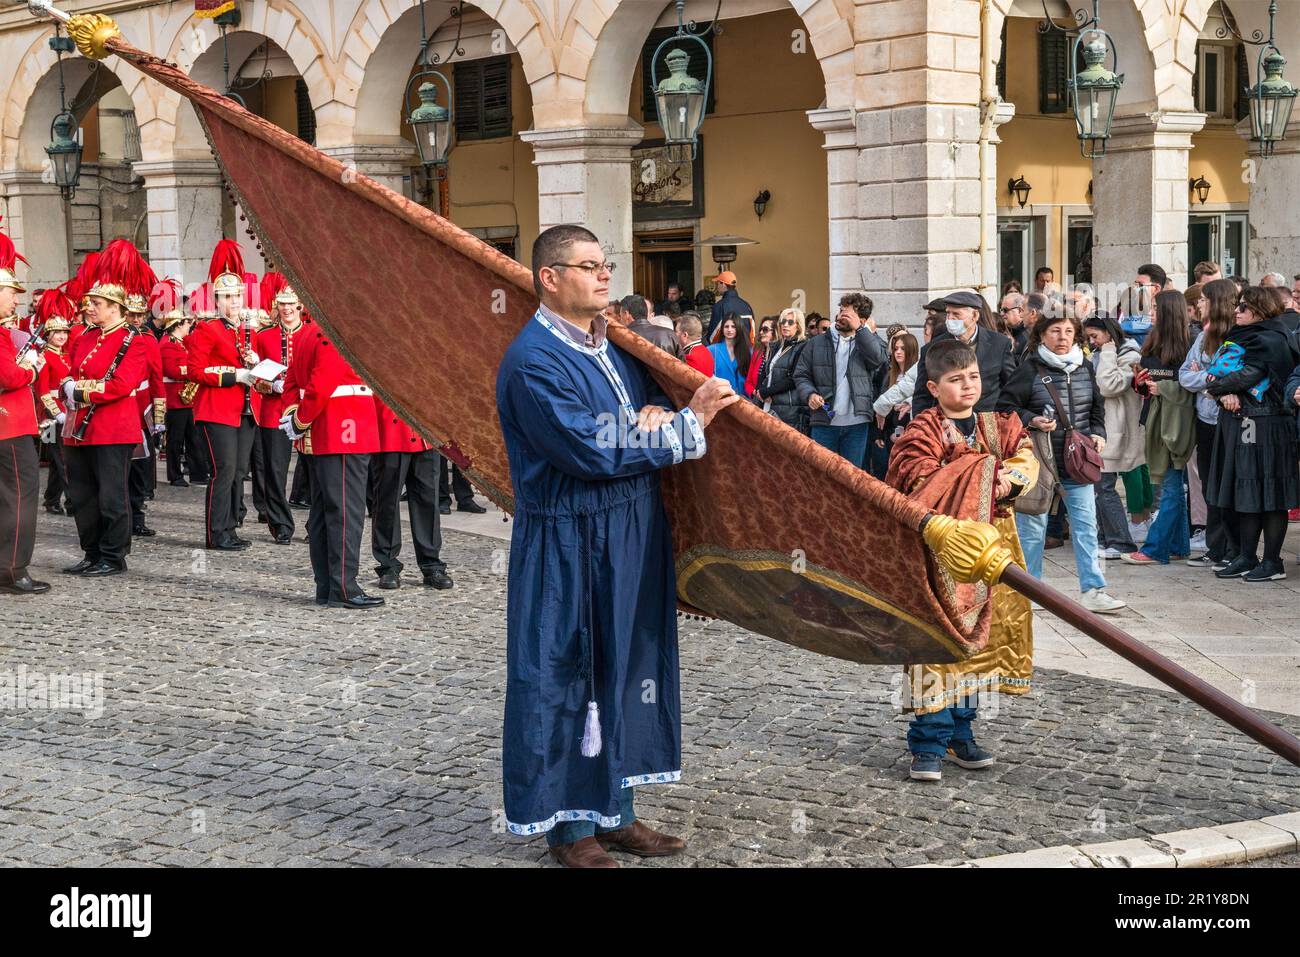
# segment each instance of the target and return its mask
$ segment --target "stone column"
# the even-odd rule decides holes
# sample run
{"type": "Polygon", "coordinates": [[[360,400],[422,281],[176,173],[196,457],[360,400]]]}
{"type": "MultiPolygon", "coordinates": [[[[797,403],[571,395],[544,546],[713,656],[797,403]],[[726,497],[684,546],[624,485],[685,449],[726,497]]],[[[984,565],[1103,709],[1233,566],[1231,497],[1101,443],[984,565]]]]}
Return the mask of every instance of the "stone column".
{"type": "Polygon", "coordinates": [[[17,249],[32,265],[27,269],[18,264],[18,275],[30,291],[54,286],[68,279],[73,271],[68,223],[67,207],[56,184],[43,182],[41,171],[5,170],[0,173],[7,208],[4,220],[0,225],[9,235],[17,249]]]}
{"type": "Polygon", "coordinates": [[[409,144],[389,145],[349,144],[341,146],[322,148],[322,151],[399,194],[405,195],[403,180],[409,173],[411,166],[415,164],[417,155],[414,145],[409,144]]]}
{"type": "Polygon", "coordinates": [[[1296,117],[1288,128],[1286,139],[1275,146],[1275,151],[1266,158],[1252,156],[1249,211],[1249,234],[1246,277],[1256,283],[1267,272],[1281,272],[1290,282],[1300,262],[1297,252],[1300,245],[1300,117],[1296,117]]]}
{"type": "Polygon", "coordinates": [[[997,167],[997,146],[1001,141],[997,129],[1014,118],[1016,108],[1013,103],[997,100],[985,115],[983,121],[985,132],[980,145],[981,178],[983,194],[981,225],[980,275],[979,292],[995,307],[1000,301],[1000,264],[998,256],[997,213],[997,196],[1000,179],[997,167]]]}
{"type": "Polygon", "coordinates": [[[222,181],[217,164],[210,160],[171,160],[133,163],[134,171],[144,178],[147,201],[150,263],[159,277],[172,276],[180,280],[187,293],[205,280],[213,249],[222,236],[222,181]]]}
{"type": "Polygon", "coordinates": [[[857,259],[859,252],[857,244],[857,144],[855,118],[852,109],[823,109],[806,111],[810,124],[824,135],[827,160],[830,279],[829,308],[834,311],[840,296],[856,289],[857,259]]]}
{"type": "Polygon", "coordinates": [[[916,326],[923,314],[923,304],[935,295],[961,288],[972,289],[981,286],[981,242],[980,119],[978,106],[922,104],[871,109],[857,114],[858,256],[856,271],[842,268],[831,276],[836,290],[861,289],[875,300],[875,315],[881,328],[894,321],[916,326]]]}
{"type": "Polygon", "coordinates": [[[629,119],[626,126],[528,130],[519,136],[534,147],[538,177],[540,230],[562,223],[580,224],[592,230],[606,248],[606,256],[618,266],[610,285],[611,299],[630,293],[632,284],[632,248],[631,149],[643,139],[643,129],[629,119]]]}
{"type": "Polygon", "coordinates": [[[1176,288],[1185,288],[1188,274],[1187,251],[1189,203],[1188,164],[1192,135],[1204,125],[1203,113],[1165,111],[1149,114],[1115,117],[1106,155],[1094,159],[1093,277],[1102,309],[1113,310],[1123,289],[1134,279],[1138,266],[1149,262],[1163,266],[1176,288]]]}

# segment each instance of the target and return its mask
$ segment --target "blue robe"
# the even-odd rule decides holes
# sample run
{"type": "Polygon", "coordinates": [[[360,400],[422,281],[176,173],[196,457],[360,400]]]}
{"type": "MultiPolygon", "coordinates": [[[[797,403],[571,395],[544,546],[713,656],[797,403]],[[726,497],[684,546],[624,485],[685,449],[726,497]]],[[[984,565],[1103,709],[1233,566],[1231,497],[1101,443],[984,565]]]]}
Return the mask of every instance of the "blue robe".
{"type": "Polygon", "coordinates": [[[660,491],[659,468],[704,454],[704,435],[692,412],[684,410],[656,434],[637,432],[635,412],[648,403],[667,404],[642,365],[606,340],[599,348],[582,346],[546,320],[540,309],[508,349],[498,372],[496,399],[509,459],[516,507],[509,565],[507,624],[507,684],[503,741],[503,779],[507,824],[513,834],[541,834],[561,821],[592,821],[603,827],[618,827],[623,788],[680,779],[680,719],[675,576],[671,535],[660,491]],[[590,699],[598,702],[604,749],[594,757],[584,757],[580,747],[590,699]]]}

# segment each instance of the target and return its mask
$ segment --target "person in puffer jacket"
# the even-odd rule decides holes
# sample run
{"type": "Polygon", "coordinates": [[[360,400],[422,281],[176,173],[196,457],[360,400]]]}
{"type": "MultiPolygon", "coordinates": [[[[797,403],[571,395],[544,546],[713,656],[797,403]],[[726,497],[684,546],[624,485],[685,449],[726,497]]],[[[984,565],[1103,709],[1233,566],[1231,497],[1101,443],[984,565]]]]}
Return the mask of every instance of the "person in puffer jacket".
{"type": "Polygon", "coordinates": [[[1142,399],[1133,389],[1134,371],[1141,359],[1141,351],[1137,344],[1127,337],[1116,320],[1107,316],[1094,316],[1084,322],[1085,333],[1091,347],[1091,358],[1098,388],[1104,400],[1105,426],[1108,441],[1102,453],[1103,463],[1103,479],[1095,486],[1100,538],[1104,558],[1116,559],[1137,549],[1129,529],[1128,514],[1116,490],[1116,481],[1119,475],[1141,465],[1144,460],[1144,442],[1141,421],[1142,399]]]}
{"type": "MultiPolygon", "coordinates": [[[[1064,450],[1066,423],[1104,454],[1106,439],[1104,401],[1091,364],[1081,354],[1082,327],[1074,316],[1045,315],[1034,325],[1025,358],[1002,388],[997,410],[1015,412],[1026,426],[1050,433],[1056,473],[1061,477],[1061,492],[1072,530],[1071,538],[1084,607],[1096,613],[1114,613],[1127,605],[1107,594],[1098,554],[1095,497],[1092,484],[1082,484],[1067,475],[1064,450]],[[1059,408],[1044,383],[1050,381],[1059,395],[1063,408],[1059,408]]],[[[1029,573],[1041,579],[1047,515],[1015,515],[1029,573]]]]}
{"type": "Polygon", "coordinates": [[[765,354],[755,383],[754,398],[764,410],[804,434],[809,434],[809,409],[799,401],[797,387],[793,376],[795,367],[807,341],[805,334],[805,315],[800,309],[788,308],[780,313],[777,323],[777,336],[765,354]]]}

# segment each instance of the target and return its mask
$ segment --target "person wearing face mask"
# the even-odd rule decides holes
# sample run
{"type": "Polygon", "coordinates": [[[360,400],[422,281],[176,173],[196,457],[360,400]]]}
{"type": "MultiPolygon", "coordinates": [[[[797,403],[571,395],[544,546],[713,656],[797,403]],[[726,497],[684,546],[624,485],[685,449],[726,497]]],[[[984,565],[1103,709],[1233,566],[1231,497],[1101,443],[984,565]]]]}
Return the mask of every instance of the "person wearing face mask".
{"type": "MultiPolygon", "coordinates": [[[[1026,427],[1050,433],[1054,470],[1061,480],[1060,492],[1072,527],[1071,537],[1083,606],[1094,613],[1114,613],[1127,605],[1106,593],[1106,581],[1099,562],[1094,485],[1070,473],[1065,452],[1067,432],[1074,431],[1085,441],[1090,441],[1098,453],[1104,453],[1107,443],[1104,400],[1092,364],[1085,360],[1080,344],[1084,335],[1079,322],[1073,315],[1047,315],[1032,328],[1028,354],[1003,389],[998,410],[1017,413],[1026,427]]],[[[1016,522],[1029,573],[1041,579],[1047,515],[1016,514],[1016,522]]]]}
{"type": "MultiPolygon", "coordinates": [[[[945,297],[945,319],[943,329],[934,336],[932,342],[957,339],[975,348],[982,381],[982,394],[975,408],[976,413],[995,411],[1002,390],[1016,368],[1011,339],[996,331],[987,303],[976,292],[960,291],[945,297]]],[[[934,405],[934,400],[926,387],[926,354],[932,343],[928,343],[920,351],[912,403],[913,418],[934,405]]]]}

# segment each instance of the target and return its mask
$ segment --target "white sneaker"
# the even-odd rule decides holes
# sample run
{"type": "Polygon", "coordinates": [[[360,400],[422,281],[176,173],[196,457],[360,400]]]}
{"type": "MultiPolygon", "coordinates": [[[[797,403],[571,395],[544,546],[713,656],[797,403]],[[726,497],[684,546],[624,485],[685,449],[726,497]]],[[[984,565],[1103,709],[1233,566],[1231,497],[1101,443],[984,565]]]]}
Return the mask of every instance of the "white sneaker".
{"type": "Polygon", "coordinates": [[[1119,550],[1113,547],[1108,547],[1099,552],[1099,557],[1110,560],[1118,560],[1122,558],[1123,553],[1119,550]]]}
{"type": "Polygon", "coordinates": [[[1152,519],[1137,523],[1129,522],[1128,525],[1130,536],[1135,544],[1139,545],[1145,543],[1152,519]]]}
{"type": "Polygon", "coordinates": [[[1087,610],[1100,614],[1114,613],[1126,607],[1126,603],[1111,596],[1099,589],[1092,589],[1082,594],[1080,602],[1087,610]]]}
{"type": "Polygon", "coordinates": [[[1203,552],[1207,550],[1206,540],[1204,530],[1194,535],[1190,538],[1190,550],[1192,553],[1203,552]]]}

